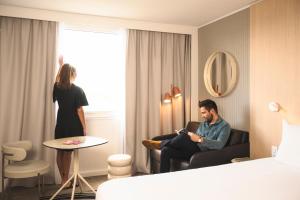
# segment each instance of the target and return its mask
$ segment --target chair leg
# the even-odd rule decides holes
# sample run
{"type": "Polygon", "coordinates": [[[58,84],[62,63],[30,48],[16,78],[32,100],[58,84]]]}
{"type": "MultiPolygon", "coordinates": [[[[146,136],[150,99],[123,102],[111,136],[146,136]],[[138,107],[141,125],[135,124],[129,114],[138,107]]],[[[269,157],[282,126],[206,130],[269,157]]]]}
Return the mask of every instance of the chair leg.
{"type": "Polygon", "coordinates": [[[5,192],[4,189],[5,188],[4,185],[4,168],[5,162],[4,164],[5,160],[5,156],[3,152],[2,155],[2,196],[4,197],[5,192]]]}
{"type": "Polygon", "coordinates": [[[7,186],[5,190],[5,196],[9,197],[7,198],[9,199],[11,191],[11,179],[8,179],[7,184],[7,186]]]}
{"type": "Polygon", "coordinates": [[[5,188],[4,185],[4,176],[2,171],[2,195],[4,198],[4,191],[5,193],[4,188],[5,188]]]}
{"type": "Polygon", "coordinates": [[[80,188],[80,192],[83,193],[82,184],[80,179],[78,179],[79,186],[80,188]]]}
{"type": "Polygon", "coordinates": [[[1,194],[3,200],[5,196],[5,192],[4,181],[4,176],[2,173],[2,191],[1,194]]]}
{"type": "Polygon", "coordinates": [[[45,179],[43,174],[42,177],[42,194],[44,193],[44,189],[45,185],[44,187],[45,183],[45,179]]]}
{"type": "Polygon", "coordinates": [[[40,186],[40,174],[38,172],[38,198],[40,198],[40,191],[41,193],[40,186]]]}

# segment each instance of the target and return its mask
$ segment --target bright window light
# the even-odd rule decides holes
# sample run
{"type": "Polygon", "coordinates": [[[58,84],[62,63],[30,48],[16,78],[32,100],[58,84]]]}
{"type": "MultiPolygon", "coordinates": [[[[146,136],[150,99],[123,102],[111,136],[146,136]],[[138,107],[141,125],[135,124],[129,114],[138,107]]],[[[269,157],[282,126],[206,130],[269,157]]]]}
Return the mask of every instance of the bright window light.
{"type": "Polygon", "coordinates": [[[123,97],[125,88],[124,84],[125,76],[125,40],[124,33],[110,33],[90,32],[65,29],[61,31],[60,48],[60,52],[64,59],[64,63],[68,63],[75,67],[77,71],[77,77],[74,83],[85,91],[89,104],[85,109],[85,111],[89,112],[110,111],[117,112],[121,110],[124,103],[123,97]]]}

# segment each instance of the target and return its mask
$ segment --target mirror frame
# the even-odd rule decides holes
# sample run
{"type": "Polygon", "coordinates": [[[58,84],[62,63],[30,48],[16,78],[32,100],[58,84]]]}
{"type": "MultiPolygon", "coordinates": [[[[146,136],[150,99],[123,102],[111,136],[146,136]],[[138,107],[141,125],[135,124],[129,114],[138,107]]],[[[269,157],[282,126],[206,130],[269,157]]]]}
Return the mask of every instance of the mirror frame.
{"type": "Polygon", "coordinates": [[[237,82],[237,64],[236,60],[233,55],[225,51],[215,51],[217,52],[213,52],[209,57],[206,62],[204,70],[204,80],[205,86],[210,95],[211,95],[214,97],[223,97],[229,94],[234,88],[237,82]],[[223,53],[228,57],[230,64],[232,68],[232,79],[231,79],[225,92],[222,94],[221,95],[214,90],[211,83],[212,81],[211,74],[212,68],[212,64],[218,53],[223,53]]]}

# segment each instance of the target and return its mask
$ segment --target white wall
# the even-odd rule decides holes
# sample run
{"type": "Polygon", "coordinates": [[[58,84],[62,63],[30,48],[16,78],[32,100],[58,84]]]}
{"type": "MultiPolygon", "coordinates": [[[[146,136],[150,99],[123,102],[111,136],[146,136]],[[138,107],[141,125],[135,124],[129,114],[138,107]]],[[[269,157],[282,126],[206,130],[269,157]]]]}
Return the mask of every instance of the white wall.
{"type": "Polygon", "coordinates": [[[117,153],[123,153],[122,133],[121,135],[122,130],[121,118],[122,117],[113,113],[102,113],[95,115],[91,114],[87,114],[86,118],[88,135],[92,136],[96,136],[108,139],[110,141],[103,145],[89,148],[80,150],[80,170],[83,176],[89,176],[102,175],[107,173],[107,163],[106,161],[109,155],[117,153]]]}
{"type": "MultiPolygon", "coordinates": [[[[62,12],[28,8],[9,6],[0,5],[0,15],[5,16],[27,18],[62,22],[68,26],[83,27],[89,30],[98,30],[107,31],[121,29],[135,29],[177,33],[186,34],[190,34],[192,38],[191,61],[191,110],[192,120],[198,120],[198,27],[169,24],[156,23],[132,20],[128,20],[113,18],[95,16],[62,12]]],[[[87,115],[87,124],[88,134],[94,136],[98,136],[109,139],[109,143],[98,147],[94,147],[89,149],[80,150],[80,170],[83,175],[90,176],[102,174],[106,174],[106,160],[109,154],[122,153],[122,141],[120,137],[122,129],[119,116],[115,116],[111,113],[101,113],[95,117],[96,116],[87,115]]]]}

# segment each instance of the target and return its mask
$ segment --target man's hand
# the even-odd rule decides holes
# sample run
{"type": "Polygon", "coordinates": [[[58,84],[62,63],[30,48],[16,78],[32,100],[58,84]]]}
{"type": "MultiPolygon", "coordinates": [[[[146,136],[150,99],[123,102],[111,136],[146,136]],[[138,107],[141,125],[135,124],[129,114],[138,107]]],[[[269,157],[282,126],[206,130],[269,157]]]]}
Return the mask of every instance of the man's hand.
{"type": "Polygon", "coordinates": [[[191,132],[188,132],[188,134],[193,142],[202,142],[203,140],[201,139],[203,138],[198,135],[191,132]]]}

